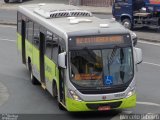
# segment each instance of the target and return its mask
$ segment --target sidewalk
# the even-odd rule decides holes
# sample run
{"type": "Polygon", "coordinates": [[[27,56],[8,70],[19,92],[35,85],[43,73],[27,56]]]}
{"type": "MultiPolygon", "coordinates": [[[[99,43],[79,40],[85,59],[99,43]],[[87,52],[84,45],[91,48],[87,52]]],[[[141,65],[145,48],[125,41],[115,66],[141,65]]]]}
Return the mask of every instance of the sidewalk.
{"type": "MultiPolygon", "coordinates": [[[[142,30],[144,31],[136,30],[135,32],[137,35],[139,39],[147,41],[156,42],[160,43],[160,36],[157,35],[160,33],[160,32],[158,32],[152,29],[153,30],[146,30],[148,31],[142,30]]],[[[112,7],[98,7],[82,6],[78,6],[78,7],[92,12],[93,13],[98,14],[102,14],[111,15],[112,13],[112,7]]],[[[10,11],[10,9],[13,13],[15,10],[15,15],[16,13],[16,11],[19,5],[21,5],[31,3],[41,3],[45,1],[42,0],[35,0],[33,1],[25,2],[21,4],[9,4],[1,3],[0,1],[0,10],[6,10],[10,11]]],[[[14,20],[8,19],[0,17],[0,24],[16,25],[16,15],[15,16],[14,20]]],[[[68,0],[50,0],[55,3],[59,3],[68,4],[68,0]]],[[[46,1],[44,2],[46,3],[51,1],[46,1]]]]}
{"type": "MultiPolygon", "coordinates": [[[[107,14],[111,15],[112,13],[112,7],[98,7],[84,6],[76,6],[78,7],[89,11],[95,14],[107,14]]],[[[13,10],[17,10],[17,9],[19,5],[23,5],[27,3],[21,4],[12,4],[14,3],[10,4],[0,3],[0,9],[13,10]]],[[[65,2],[62,2],[62,0],[61,1],[55,2],[53,3],[67,4],[69,3],[65,2]]],[[[29,2],[32,3],[36,3],[34,2],[29,2]]],[[[40,1],[39,3],[41,3],[40,1]]],[[[45,3],[47,3],[46,1],[45,3]]]]}

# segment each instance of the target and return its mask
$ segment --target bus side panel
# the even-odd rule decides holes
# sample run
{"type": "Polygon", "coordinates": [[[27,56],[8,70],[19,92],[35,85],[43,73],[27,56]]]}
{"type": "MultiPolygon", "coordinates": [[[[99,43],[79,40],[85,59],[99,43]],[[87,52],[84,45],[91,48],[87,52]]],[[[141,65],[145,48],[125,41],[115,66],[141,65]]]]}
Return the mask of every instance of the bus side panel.
{"type": "Polygon", "coordinates": [[[59,88],[58,89],[59,79],[59,73],[58,75],[59,72],[56,64],[46,56],[45,57],[45,75],[47,87],[51,94],[52,94],[53,90],[52,92],[52,86],[53,88],[52,84],[53,80],[55,80],[57,85],[58,90],[59,88]]]}
{"type": "Polygon", "coordinates": [[[24,64],[23,62],[22,55],[22,35],[21,34],[17,32],[17,42],[16,40],[17,44],[17,47],[18,57],[20,61],[24,64]]]}
{"type": "Polygon", "coordinates": [[[25,40],[26,50],[26,60],[28,64],[28,59],[29,57],[32,63],[33,57],[32,59],[33,48],[32,50],[33,46],[32,48],[33,45],[27,40],[25,40]]]}
{"type": "Polygon", "coordinates": [[[21,53],[22,51],[22,38],[21,34],[17,32],[17,47],[19,52],[21,53]]]}
{"type": "Polygon", "coordinates": [[[33,50],[32,66],[33,68],[33,73],[36,78],[40,81],[40,64],[39,57],[40,51],[39,53],[38,47],[37,49],[34,45],[32,50],[33,50]]]}
{"type": "Polygon", "coordinates": [[[54,79],[55,80],[57,80],[56,68],[56,64],[46,56],[45,57],[45,75],[48,80],[51,81],[54,79]]]}

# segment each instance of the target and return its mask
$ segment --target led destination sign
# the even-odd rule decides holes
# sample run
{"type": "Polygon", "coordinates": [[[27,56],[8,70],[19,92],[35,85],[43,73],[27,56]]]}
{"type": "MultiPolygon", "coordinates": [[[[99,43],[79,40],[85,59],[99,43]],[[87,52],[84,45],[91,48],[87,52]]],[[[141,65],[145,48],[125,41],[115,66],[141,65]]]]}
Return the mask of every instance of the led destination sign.
{"type": "Polygon", "coordinates": [[[111,44],[115,44],[124,43],[124,41],[123,36],[118,35],[116,36],[107,36],[103,37],[105,36],[91,37],[80,37],[76,38],[76,45],[92,45],[90,44],[96,45],[111,44]]]}
{"type": "Polygon", "coordinates": [[[82,49],[86,47],[89,48],[107,48],[117,46],[115,45],[122,46],[130,46],[132,45],[132,41],[130,36],[129,34],[125,34],[123,35],[111,35],[101,36],[103,35],[99,36],[81,36],[73,37],[69,38],[69,49],[82,49]]]}

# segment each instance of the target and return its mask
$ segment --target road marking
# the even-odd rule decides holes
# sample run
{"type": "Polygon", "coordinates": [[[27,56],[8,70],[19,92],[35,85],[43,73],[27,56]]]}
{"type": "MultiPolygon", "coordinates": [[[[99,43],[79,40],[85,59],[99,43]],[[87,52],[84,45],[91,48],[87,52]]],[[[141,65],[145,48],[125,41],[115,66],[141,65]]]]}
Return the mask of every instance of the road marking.
{"type": "Polygon", "coordinates": [[[146,105],[153,106],[160,107],[160,104],[149,102],[142,102],[138,101],[135,103],[142,105],[146,105]]]}
{"type": "Polygon", "coordinates": [[[0,38],[0,41],[5,41],[12,42],[16,42],[16,40],[7,39],[3,38],[0,38]]]}
{"type": "Polygon", "coordinates": [[[10,25],[0,25],[0,27],[7,28],[11,28],[16,29],[16,26],[10,25]]]}
{"type": "Polygon", "coordinates": [[[149,62],[142,62],[142,63],[151,65],[160,67],[160,64],[157,64],[149,62]]]}
{"type": "Polygon", "coordinates": [[[147,44],[156,46],[160,46],[160,44],[158,43],[147,42],[145,41],[140,40],[139,42],[138,40],[138,43],[147,44]]]}

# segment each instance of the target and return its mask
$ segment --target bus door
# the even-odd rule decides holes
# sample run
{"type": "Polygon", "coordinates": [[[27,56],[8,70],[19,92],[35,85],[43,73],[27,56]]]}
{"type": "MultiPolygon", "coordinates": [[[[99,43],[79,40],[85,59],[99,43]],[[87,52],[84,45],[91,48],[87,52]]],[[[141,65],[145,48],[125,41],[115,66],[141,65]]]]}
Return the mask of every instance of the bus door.
{"type": "Polygon", "coordinates": [[[112,12],[114,17],[119,20],[121,19],[121,15],[123,15],[123,14],[132,16],[133,12],[132,5],[132,1],[134,0],[115,0],[113,7],[113,11],[112,12]]]}
{"type": "Polygon", "coordinates": [[[45,75],[44,62],[44,58],[45,44],[45,34],[41,32],[40,33],[40,42],[39,49],[40,53],[39,58],[39,62],[40,66],[39,64],[40,68],[40,80],[42,84],[42,86],[45,85],[45,75]]]}
{"type": "Polygon", "coordinates": [[[59,81],[60,79],[59,86],[60,100],[61,103],[65,104],[65,91],[64,80],[65,76],[64,78],[65,74],[63,73],[65,73],[64,69],[60,68],[59,71],[60,72],[59,75],[59,81]]]}
{"type": "MultiPolygon", "coordinates": [[[[59,68],[59,90],[60,102],[64,104],[65,106],[65,77],[66,79],[65,73],[65,69],[61,68],[59,68]]],[[[62,50],[62,47],[59,46],[59,53],[64,52],[63,48],[62,50]]],[[[60,41],[61,41],[61,40],[60,39],[60,41]]]]}
{"type": "Polygon", "coordinates": [[[24,65],[26,62],[26,57],[25,44],[26,28],[26,24],[24,20],[22,20],[21,31],[22,38],[21,36],[22,42],[22,61],[24,65]]]}

